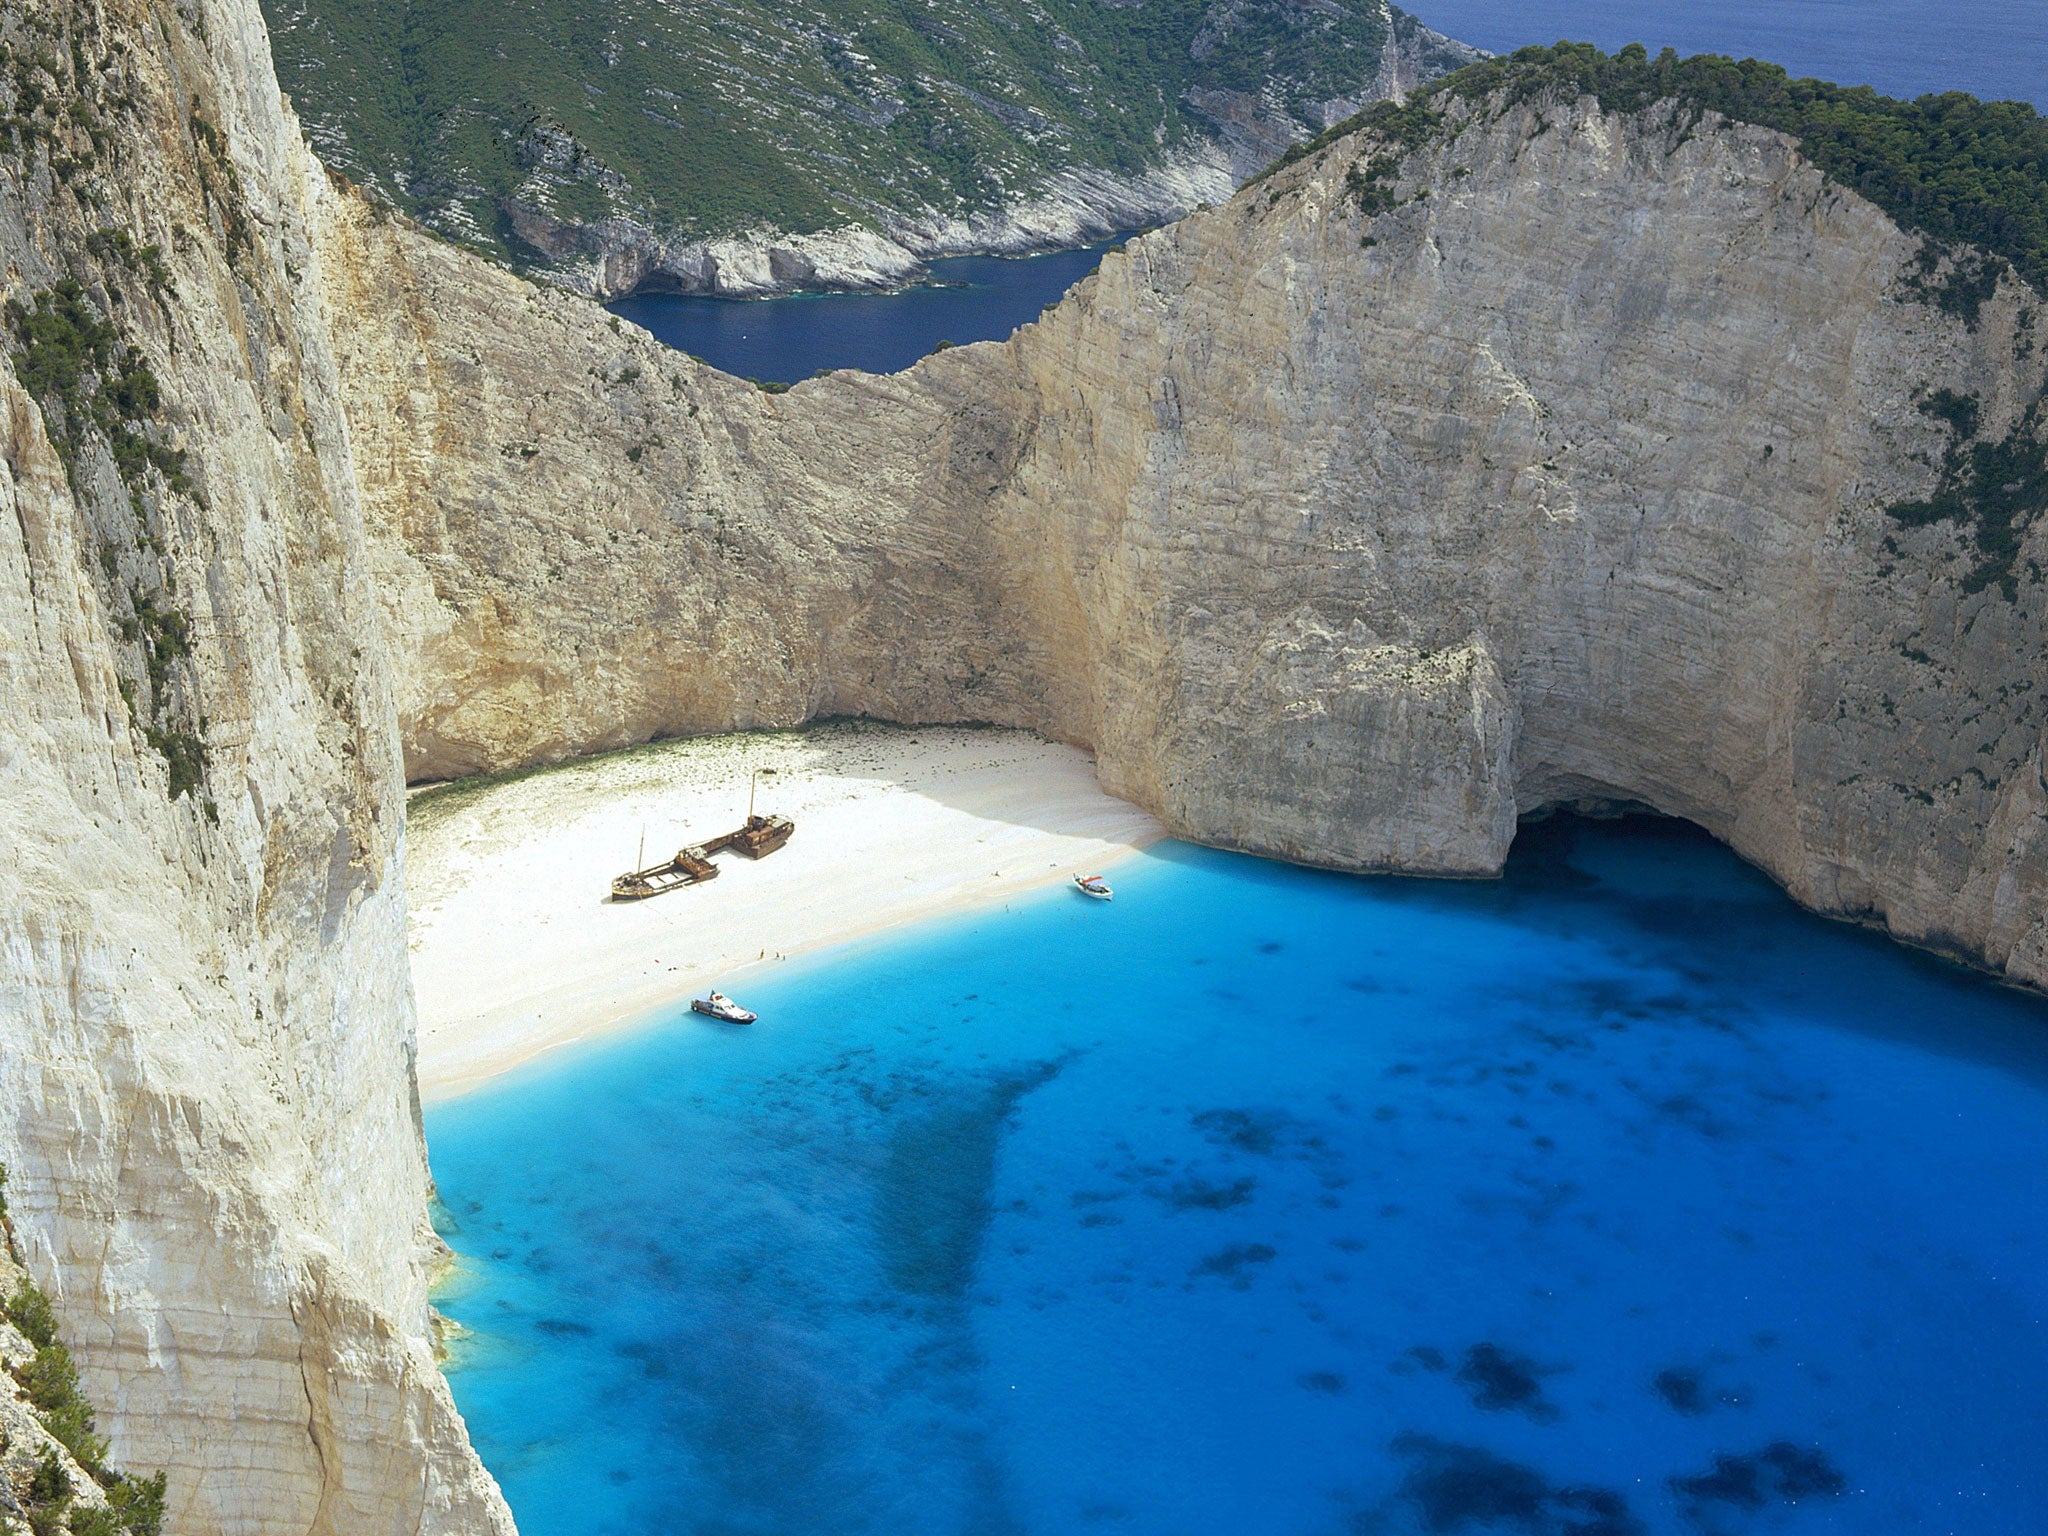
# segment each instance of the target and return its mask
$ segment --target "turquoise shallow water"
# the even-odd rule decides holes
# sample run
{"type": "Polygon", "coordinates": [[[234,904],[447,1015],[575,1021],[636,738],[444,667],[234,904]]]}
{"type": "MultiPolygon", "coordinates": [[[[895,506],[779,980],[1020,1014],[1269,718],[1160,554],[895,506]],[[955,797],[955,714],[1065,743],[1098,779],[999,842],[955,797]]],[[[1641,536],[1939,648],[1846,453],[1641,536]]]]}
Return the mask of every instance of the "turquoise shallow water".
{"type": "Polygon", "coordinates": [[[1529,826],[1501,883],[1336,878],[1169,843],[1117,869],[1109,907],[1062,891],[787,967],[736,989],[764,1018],[746,1031],[676,1017],[546,1062],[428,1114],[428,1135],[463,1275],[441,1304],[468,1328],[451,1381],[526,1536],[614,1533],[1524,1533],[1528,1536],[2048,1531],[2048,1204],[2048,1009],[1854,929],[1808,917],[1714,843],[1672,822],[1529,826]]]}

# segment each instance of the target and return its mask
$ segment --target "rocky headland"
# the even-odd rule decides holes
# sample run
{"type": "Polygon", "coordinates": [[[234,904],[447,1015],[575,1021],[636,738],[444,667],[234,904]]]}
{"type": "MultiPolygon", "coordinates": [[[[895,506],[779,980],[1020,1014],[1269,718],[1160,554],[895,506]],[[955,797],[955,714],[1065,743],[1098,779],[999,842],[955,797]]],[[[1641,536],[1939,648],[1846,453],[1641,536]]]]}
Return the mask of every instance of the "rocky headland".
{"type": "Polygon", "coordinates": [[[891,288],[922,278],[934,257],[1063,249],[1164,222],[1227,196],[1282,152],[1371,102],[1397,97],[1482,56],[1382,0],[1346,5],[1275,0],[1157,0],[1149,7],[1092,0],[852,1],[826,14],[744,0],[714,7],[567,0],[528,9],[510,30],[470,0],[420,0],[396,26],[382,0],[266,0],[281,72],[321,156],[369,193],[446,236],[570,289],[603,299],[638,290],[753,297],[792,291],[891,288]],[[472,46],[480,28],[498,36],[491,50],[472,46]]]}
{"type": "Polygon", "coordinates": [[[1674,98],[1609,95],[1566,72],[1493,73],[1329,136],[1221,206],[1131,243],[1038,324],[885,378],[843,373],[773,395],[694,363],[577,297],[536,287],[366,201],[323,173],[279,95],[252,0],[13,9],[7,13],[0,207],[10,340],[0,391],[0,809],[11,857],[0,869],[0,1155],[24,1265],[48,1294],[119,1466],[168,1474],[168,1528],[181,1532],[485,1532],[511,1527],[436,1368],[426,1286],[434,1265],[404,930],[404,784],[674,735],[846,716],[1014,724],[1094,750],[1102,783],[1185,837],[1338,868],[1491,875],[1524,816],[1579,802],[1638,802],[1705,825],[1815,909],[1873,923],[2029,986],[2048,984],[2048,804],[2042,714],[2043,315],[2028,267],[1901,223],[1779,132],[1674,98]]]}
{"type": "Polygon", "coordinates": [[[1290,111],[1276,84],[1258,92],[1193,86],[1187,92],[1187,108],[1200,129],[1135,171],[1087,164],[1062,165],[978,206],[881,207],[862,221],[810,231],[760,226],[706,238],[630,215],[589,221],[558,218],[508,198],[505,210],[521,243],[545,259],[535,273],[562,287],[602,300],[640,290],[752,298],[799,291],[847,291],[894,288],[925,278],[930,260],[961,254],[1020,255],[1075,247],[1168,222],[1221,202],[1291,146],[1372,102],[1400,99],[1449,71],[1486,55],[1435,32],[1381,0],[1382,41],[1372,69],[1340,94],[1317,101],[1305,112],[1290,111]]]}

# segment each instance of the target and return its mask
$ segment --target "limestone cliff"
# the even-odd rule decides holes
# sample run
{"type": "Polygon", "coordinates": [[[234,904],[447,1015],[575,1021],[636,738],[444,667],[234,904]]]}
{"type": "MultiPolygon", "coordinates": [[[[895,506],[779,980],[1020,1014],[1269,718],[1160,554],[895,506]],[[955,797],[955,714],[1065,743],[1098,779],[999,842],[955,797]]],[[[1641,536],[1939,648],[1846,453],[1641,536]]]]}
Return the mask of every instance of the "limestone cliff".
{"type": "Polygon", "coordinates": [[[2041,526],[2026,527],[1995,581],[1969,528],[1888,511],[1933,493],[1958,427],[1923,406],[1951,395],[1981,401],[1980,440],[2037,429],[2039,297],[2008,272],[1972,316],[1942,308],[1923,280],[1923,241],[1819,173],[1784,135],[1655,106],[1625,117],[1559,94],[1447,103],[1447,127],[1411,153],[1366,134],[1336,141],[1212,211],[1132,243],[1057,309],[1007,342],[948,351],[890,379],[844,374],[770,397],[682,358],[575,300],[542,293],[337,198],[322,266],[337,309],[362,317],[338,353],[394,649],[408,772],[438,777],[656,736],[846,713],[1024,724],[1096,749],[1103,781],[1193,838],[1343,868],[1477,874],[1498,870],[1519,816],[1575,799],[1634,800],[1698,821],[1777,876],[1798,898],[2039,985],[2048,979],[2048,789],[2043,783],[2041,526]]]}
{"type": "Polygon", "coordinates": [[[471,1451],[429,1348],[427,1174],[413,1095],[402,868],[402,788],[387,677],[304,196],[325,181],[279,97],[253,2],[31,4],[0,14],[0,265],[10,306],[0,387],[0,872],[0,1152],[25,1261],[52,1299],[119,1465],[168,1472],[170,1531],[252,1533],[509,1532],[503,1501],[471,1451]]]}

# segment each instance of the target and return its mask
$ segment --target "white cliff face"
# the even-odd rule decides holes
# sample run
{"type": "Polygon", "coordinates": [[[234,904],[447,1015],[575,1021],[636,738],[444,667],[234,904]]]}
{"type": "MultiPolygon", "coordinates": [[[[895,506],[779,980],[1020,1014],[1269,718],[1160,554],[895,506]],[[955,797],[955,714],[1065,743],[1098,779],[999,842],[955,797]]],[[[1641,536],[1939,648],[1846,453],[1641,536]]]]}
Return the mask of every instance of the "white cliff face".
{"type": "Polygon", "coordinates": [[[1904,526],[1885,507],[1930,493],[1949,430],[1915,404],[1942,387],[1981,398],[1989,438],[2009,430],[2042,388],[2037,296],[2009,277],[1972,327],[1901,280],[1920,244],[1766,131],[1556,102],[1474,112],[1404,166],[1389,211],[1366,218],[1346,178],[1373,145],[1342,140],[1209,212],[1131,244],[1062,306],[1006,343],[955,349],[887,380],[847,374],[767,397],[386,223],[341,210],[325,265],[342,310],[405,295],[346,338],[341,359],[394,650],[409,773],[435,777],[678,733],[847,713],[1024,724],[1096,749],[1104,783],[1195,838],[1337,867],[1476,874],[1498,869],[1520,815],[1574,799],[1635,800],[1698,821],[1774,874],[1800,899],[2038,984],[2048,980],[2048,793],[2042,778],[2040,529],[2027,531],[2012,586],[1971,587],[1980,556],[1966,528],[1904,526]]]}
{"type": "Polygon", "coordinates": [[[1102,352],[1122,357],[1121,383],[1039,434],[1018,476],[1021,497],[1052,505],[1055,486],[1085,472],[1116,515],[1082,519],[1094,562],[1151,575],[1136,605],[1104,583],[1093,601],[1130,614],[1089,660],[1114,680],[1100,731],[1106,780],[1200,834],[1264,851],[1406,868],[1497,864],[1515,813],[1583,796],[1637,800],[1700,822],[1821,909],[1881,919],[1905,938],[1977,955],[2012,977],[2040,981],[2044,862],[2038,574],[2005,593],[1966,591],[1977,553],[1954,528],[1904,530],[1883,507],[1928,493],[1948,434],[1913,403],[1942,386],[1981,395],[1999,436],[2040,391],[2043,365],[2025,341],[2040,299],[2010,283],[1972,329],[1907,293],[1897,279],[1917,243],[1803,163],[1780,137],[1745,127],[1697,134],[1603,117],[1588,104],[1519,110],[1467,130],[1412,162],[1395,196],[1422,195],[1365,226],[1346,191],[1349,145],[1276,177],[1226,212],[1142,245],[1106,269],[1070,330],[1048,324],[1045,350],[1022,345],[1041,397],[1102,352]],[[1397,717],[1358,730],[1331,708],[1363,676],[1413,710],[1430,669],[1470,657],[1469,712],[1451,744],[1397,717]],[[1323,797],[1364,788],[1391,798],[1308,820],[1323,797]],[[1419,860],[1410,851],[1418,825],[1452,844],[1419,860]],[[1472,800],[1462,813],[1433,791],[1460,778],[1472,800]]]}
{"type": "Polygon", "coordinates": [[[412,1013],[405,958],[401,783],[387,680],[305,203],[326,182],[280,102],[253,4],[208,0],[195,11],[136,5],[93,14],[46,6],[9,13],[10,89],[19,107],[24,69],[39,69],[54,128],[0,163],[0,248],[9,296],[30,307],[67,276],[161,392],[139,431],[185,453],[182,489],[166,469],[117,469],[107,438],[46,390],[42,406],[0,365],[0,839],[0,1157],[26,1262],[53,1300],[118,1466],[169,1473],[169,1529],[184,1533],[510,1532],[509,1515],[469,1446],[429,1347],[427,1175],[412,1086],[412,1013]],[[205,741],[205,772],[180,795],[145,725],[205,741]],[[161,248],[160,271],[107,243],[114,231],[161,248]],[[101,145],[61,114],[84,93],[101,145]]]}

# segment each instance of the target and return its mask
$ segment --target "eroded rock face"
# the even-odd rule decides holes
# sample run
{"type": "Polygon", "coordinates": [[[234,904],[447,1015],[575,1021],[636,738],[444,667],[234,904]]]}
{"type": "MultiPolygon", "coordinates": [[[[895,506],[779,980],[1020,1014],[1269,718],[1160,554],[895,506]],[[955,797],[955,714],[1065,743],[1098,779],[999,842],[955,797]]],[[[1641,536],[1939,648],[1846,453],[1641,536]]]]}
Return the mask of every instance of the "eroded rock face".
{"type": "Polygon", "coordinates": [[[1929,494],[1952,428],[1917,407],[1940,388],[1980,399],[1986,439],[2009,431],[2042,389],[2038,296],[2009,276],[1971,324],[1904,279],[1920,243],[1763,130],[1557,101],[1455,108],[1457,132],[1410,157],[1367,218],[1352,169],[1376,147],[1348,139],[1115,256],[1064,305],[1007,342],[952,350],[890,379],[844,374],[770,397],[694,364],[573,300],[544,294],[339,202],[324,266],[339,310],[380,316],[343,338],[341,366],[397,663],[408,772],[432,778],[657,736],[847,713],[1020,724],[1095,748],[1104,783],[1197,839],[1346,868],[1473,874],[1497,870],[1520,814],[1583,798],[1636,800],[1704,824],[1820,910],[1865,918],[2037,985],[2048,978],[2048,792],[2042,781],[2040,530],[2028,530],[2004,581],[1988,584],[1969,528],[1904,525],[1886,507],[1929,494]]]}
{"type": "Polygon", "coordinates": [[[253,4],[207,0],[199,6],[11,7],[4,89],[21,125],[0,166],[0,248],[8,297],[49,317],[41,342],[0,366],[0,1079],[0,1159],[25,1260],[54,1302],[119,1466],[169,1473],[170,1531],[247,1533],[510,1532],[505,1506],[472,1451],[429,1347],[427,1175],[414,1095],[402,869],[402,788],[390,693],[305,203],[325,182],[279,97],[253,4]]]}

